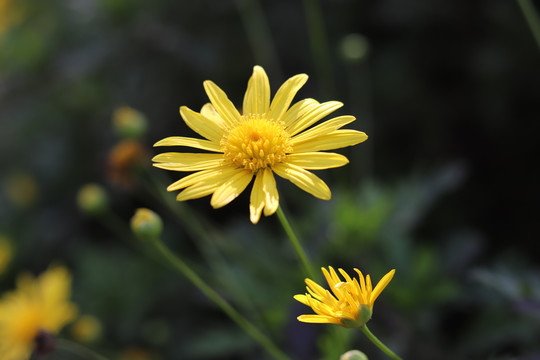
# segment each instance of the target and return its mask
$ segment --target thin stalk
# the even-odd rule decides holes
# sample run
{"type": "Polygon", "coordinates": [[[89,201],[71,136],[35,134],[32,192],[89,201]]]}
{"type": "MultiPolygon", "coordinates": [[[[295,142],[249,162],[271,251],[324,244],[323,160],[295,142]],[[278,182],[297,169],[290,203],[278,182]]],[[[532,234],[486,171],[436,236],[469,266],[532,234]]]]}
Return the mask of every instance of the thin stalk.
{"type": "Polygon", "coordinates": [[[527,22],[536,41],[539,48],[540,48],[540,18],[537,13],[531,0],[517,0],[519,6],[525,18],[526,22],[527,22]]]}
{"type": "Polygon", "coordinates": [[[288,221],[284,213],[279,206],[276,212],[281,223],[289,239],[295,250],[297,255],[301,262],[305,272],[310,279],[315,279],[313,268],[305,252],[293,230],[288,221]]]}
{"type": "Polygon", "coordinates": [[[247,37],[253,52],[255,59],[259,65],[266,67],[267,64],[276,74],[276,76],[282,76],[282,72],[279,63],[275,44],[272,37],[271,32],[265,17],[259,0],[236,0],[236,5],[245,28],[247,37]]]}
{"type": "Polygon", "coordinates": [[[56,339],[56,349],[71,353],[76,355],[81,358],[92,360],[107,360],[107,358],[99,354],[94,351],[79,344],[63,339],[56,339]]]}
{"type": "Polygon", "coordinates": [[[401,358],[393,352],[385,345],[374,335],[371,332],[367,327],[365,324],[364,326],[360,328],[362,331],[374,345],[375,345],[383,352],[388,356],[393,359],[398,360],[402,360],[402,358],[401,358]]]}
{"type": "Polygon", "coordinates": [[[335,88],[332,69],[328,49],[328,43],[326,35],[321,7],[319,0],[303,0],[304,12],[305,10],[310,45],[312,52],[318,78],[320,95],[324,97],[329,97],[335,94],[335,88]]]}
{"type": "Polygon", "coordinates": [[[165,246],[159,238],[152,241],[152,243],[158,252],[172,267],[187,278],[205,295],[212,301],[249,335],[271,354],[276,359],[287,360],[290,358],[278,348],[271,340],[258,330],[255,326],[239,313],[223,298],[201,278],[185,263],[165,246]]]}

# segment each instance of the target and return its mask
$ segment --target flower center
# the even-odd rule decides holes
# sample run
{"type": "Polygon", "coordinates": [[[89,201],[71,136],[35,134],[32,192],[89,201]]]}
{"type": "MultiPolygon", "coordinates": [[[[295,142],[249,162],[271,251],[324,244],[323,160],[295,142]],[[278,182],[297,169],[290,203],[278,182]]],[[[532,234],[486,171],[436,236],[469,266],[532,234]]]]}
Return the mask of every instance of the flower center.
{"type": "Polygon", "coordinates": [[[266,118],[265,114],[250,114],[243,116],[239,123],[226,134],[221,141],[221,147],[227,160],[236,165],[256,172],[260,169],[271,167],[275,164],[282,162],[285,158],[287,153],[292,152],[292,147],[289,142],[290,136],[284,129],[282,122],[272,121],[266,118]]]}

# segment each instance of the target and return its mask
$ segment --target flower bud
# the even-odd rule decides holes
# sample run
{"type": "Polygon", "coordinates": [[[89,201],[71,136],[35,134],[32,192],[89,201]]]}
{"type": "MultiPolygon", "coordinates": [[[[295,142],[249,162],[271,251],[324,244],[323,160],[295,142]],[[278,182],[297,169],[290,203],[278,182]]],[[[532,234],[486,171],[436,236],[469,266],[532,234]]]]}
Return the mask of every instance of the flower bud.
{"type": "Polygon", "coordinates": [[[360,61],[366,57],[369,52],[369,43],[366,37],[360,34],[353,33],[346,36],[342,39],[340,46],[341,54],[345,61],[353,63],[360,61]]]}
{"type": "Polygon", "coordinates": [[[340,360],[368,360],[368,357],[362,352],[358,350],[350,350],[340,356],[340,360]]]}
{"type": "Polygon", "coordinates": [[[94,216],[99,215],[103,213],[107,210],[108,206],[108,197],[104,189],[100,185],[91,183],[83,186],[79,191],[77,195],[77,201],[80,209],[85,213],[94,216]]]}
{"type": "Polygon", "coordinates": [[[100,321],[96,317],[89,315],[81,315],[71,327],[70,330],[72,336],[76,341],[84,343],[90,343],[96,341],[101,336],[102,330],[102,326],[100,321]]]}
{"type": "Polygon", "coordinates": [[[131,220],[131,228],[134,234],[139,238],[144,240],[148,240],[157,239],[161,235],[163,228],[163,223],[160,217],[154,212],[146,208],[138,208],[131,220]]]}
{"type": "Polygon", "coordinates": [[[0,275],[4,273],[4,272],[7,268],[12,258],[13,252],[10,239],[5,236],[1,235],[0,236],[0,275]]]}
{"type": "Polygon", "coordinates": [[[140,112],[130,107],[124,106],[116,109],[113,114],[113,124],[115,129],[119,136],[125,139],[138,139],[142,137],[146,132],[148,126],[146,117],[140,112]]]}

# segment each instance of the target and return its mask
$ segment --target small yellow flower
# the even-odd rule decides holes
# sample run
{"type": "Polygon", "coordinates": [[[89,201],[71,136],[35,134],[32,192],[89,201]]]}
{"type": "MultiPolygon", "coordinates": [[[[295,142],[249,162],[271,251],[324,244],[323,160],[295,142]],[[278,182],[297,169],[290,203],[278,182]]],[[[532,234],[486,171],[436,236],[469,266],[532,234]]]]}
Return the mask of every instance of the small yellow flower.
{"type": "Polygon", "coordinates": [[[307,289],[308,293],[304,295],[295,295],[294,298],[298,301],[306,305],[311,307],[316,314],[308,315],[302,315],[298,317],[299,321],[310,323],[330,323],[339,325],[345,327],[362,327],[371,317],[374,302],[391,280],[396,270],[392,270],[381,279],[373,290],[369,274],[365,279],[363,275],[357,268],[353,269],[359,274],[359,282],[356,278],[352,279],[343,269],[337,269],[346,281],[342,281],[334,269],[330,266],[328,271],[324,268],[321,269],[333,293],[325,289],[310,279],[306,279],[307,289]]]}
{"type": "Polygon", "coordinates": [[[53,266],[37,278],[25,273],[17,279],[17,289],[4,294],[0,300],[0,360],[28,360],[34,348],[36,339],[41,332],[55,334],[59,332],[61,328],[75,317],[77,310],[76,306],[69,301],[71,289],[71,275],[65,267],[59,266],[53,266]]]}
{"type": "Polygon", "coordinates": [[[339,128],[354,121],[354,116],[340,116],[314,126],[317,122],[343,105],[336,101],[320,103],[312,99],[304,99],[290,106],[296,93],[308,79],[307,75],[299,74],[287,80],[278,90],[271,102],[269,81],[263,67],[255,66],[244,97],[242,115],[235,107],[222,90],[211,81],[204,81],[204,87],[211,103],[204,105],[199,114],[182,105],[179,112],[187,125],[205,139],[182,137],[169,137],[157,142],[154,146],[185,146],[208,151],[213,153],[163,153],[154,157],[155,167],[175,171],[196,171],[170,185],[167,190],[171,191],[183,189],[176,198],[181,201],[203,197],[212,194],[211,205],[215,208],[223,207],[240,195],[255,176],[250,203],[250,220],[257,224],[263,210],[266,217],[275,213],[280,203],[273,173],[290,181],[302,189],[318,198],[328,200],[331,196],[330,189],[321,179],[309,171],[343,166],[348,163],[347,158],[339,154],[320,151],[352,146],[366,140],[368,135],[359,131],[339,128]]]}

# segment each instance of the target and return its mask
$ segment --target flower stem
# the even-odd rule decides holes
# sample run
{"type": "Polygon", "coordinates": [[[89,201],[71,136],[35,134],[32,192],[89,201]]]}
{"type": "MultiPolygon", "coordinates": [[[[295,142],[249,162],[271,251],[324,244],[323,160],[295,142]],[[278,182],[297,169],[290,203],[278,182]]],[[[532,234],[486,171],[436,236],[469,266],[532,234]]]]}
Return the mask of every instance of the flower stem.
{"type": "Polygon", "coordinates": [[[81,358],[92,360],[107,360],[107,358],[97,353],[92,350],[81,345],[64,339],[56,339],[56,349],[71,353],[76,355],[81,358]]]}
{"type": "Polygon", "coordinates": [[[371,332],[367,327],[367,325],[365,325],[360,328],[365,335],[367,336],[370,341],[374,344],[383,352],[391,358],[397,360],[402,360],[400,357],[393,352],[385,345],[374,335],[371,332]]]}
{"type": "Polygon", "coordinates": [[[276,212],[280,221],[282,226],[284,229],[300,260],[305,271],[309,278],[315,279],[313,268],[305,252],[281,208],[279,206],[276,212]]]}
{"type": "Polygon", "coordinates": [[[279,349],[276,346],[271,340],[258,330],[255,326],[239,313],[223,298],[214,290],[201,278],[185,263],[167,248],[160,239],[155,239],[152,243],[158,252],[174,269],[178,271],[187,278],[205,295],[218,306],[239,326],[249,335],[262,346],[276,359],[287,360],[290,358],[279,349]]]}
{"type": "Polygon", "coordinates": [[[531,1],[529,0],[517,0],[519,6],[524,16],[540,49],[540,19],[531,1]]]}

